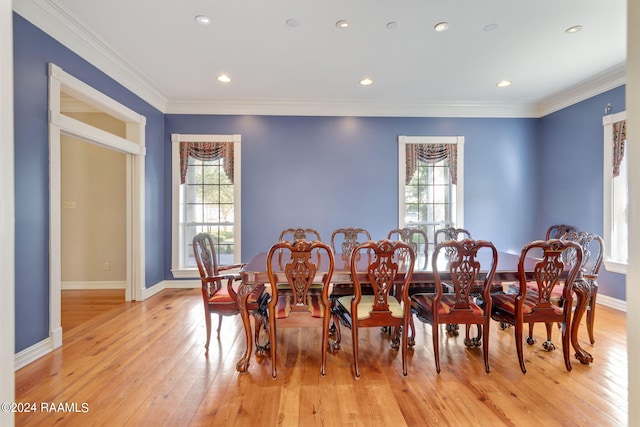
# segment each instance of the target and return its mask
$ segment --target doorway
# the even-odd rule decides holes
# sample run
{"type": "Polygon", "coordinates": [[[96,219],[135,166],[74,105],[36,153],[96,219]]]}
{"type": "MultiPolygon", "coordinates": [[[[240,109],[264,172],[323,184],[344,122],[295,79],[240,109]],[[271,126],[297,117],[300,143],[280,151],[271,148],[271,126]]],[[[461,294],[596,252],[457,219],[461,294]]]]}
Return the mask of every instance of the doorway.
{"type": "MultiPolygon", "coordinates": [[[[53,349],[62,346],[61,306],[62,256],[61,214],[64,204],[62,197],[62,140],[68,137],[105,148],[112,152],[117,152],[124,156],[124,166],[122,170],[124,185],[125,234],[124,243],[124,285],[126,301],[144,299],[144,164],[145,118],[82,82],[53,64],[49,64],[49,106],[50,184],[50,336],[53,349]],[[98,122],[86,118],[86,114],[110,117],[108,121],[121,123],[123,137],[98,122]]],[[[69,209],[73,209],[73,200],[67,200],[69,209]]],[[[102,265],[104,269],[110,261],[105,260],[102,265]]]]}

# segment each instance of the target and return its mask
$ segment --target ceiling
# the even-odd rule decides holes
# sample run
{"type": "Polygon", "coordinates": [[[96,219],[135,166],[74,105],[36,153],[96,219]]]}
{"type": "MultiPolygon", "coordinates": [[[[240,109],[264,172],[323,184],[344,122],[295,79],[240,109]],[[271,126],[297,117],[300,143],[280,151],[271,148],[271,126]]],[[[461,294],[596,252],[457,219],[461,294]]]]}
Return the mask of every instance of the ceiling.
{"type": "Polygon", "coordinates": [[[261,114],[419,116],[504,116],[537,117],[625,82],[626,40],[626,0],[320,0],[180,0],[15,0],[13,9],[165,113],[261,114]],[[437,32],[433,27],[442,21],[449,24],[447,31],[437,32]],[[194,18],[199,15],[207,16],[211,23],[202,26],[194,18]],[[232,82],[222,83],[216,79],[221,73],[229,76],[232,82]],[[369,87],[358,84],[366,76],[374,81],[369,87]],[[566,34],[566,28],[581,25],[583,30],[566,34]],[[337,28],[336,21],[348,20],[349,28],[337,28]],[[495,84],[506,79],[513,83],[502,89],[495,84]],[[286,24],[294,19],[298,26],[286,24]]]}

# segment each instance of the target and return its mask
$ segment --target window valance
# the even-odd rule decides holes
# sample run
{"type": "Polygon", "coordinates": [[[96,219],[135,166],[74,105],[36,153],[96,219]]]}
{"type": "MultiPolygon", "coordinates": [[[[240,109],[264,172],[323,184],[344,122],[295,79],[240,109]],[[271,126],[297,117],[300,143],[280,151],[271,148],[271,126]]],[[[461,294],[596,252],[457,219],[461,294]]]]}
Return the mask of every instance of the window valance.
{"type": "Polygon", "coordinates": [[[451,183],[457,185],[457,144],[406,144],[406,184],[410,183],[417,169],[419,162],[430,163],[435,163],[442,160],[448,160],[451,183]]]}
{"type": "Polygon", "coordinates": [[[612,176],[615,177],[619,175],[620,171],[620,166],[622,161],[624,157],[624,151],[626,140],[626,121],[621,121],[613,124],[613,165],[612,176]]]}
{"type": "Polygon", "coordinates": [[[233,184],[234,179],[233,175],[234,167],[234,142],[180,142],[180,162],[181,184],[185,184],[188,165],[188,158],[191,157],[201,161],[211,160],[224,159],[224,172],[233,184]]]}

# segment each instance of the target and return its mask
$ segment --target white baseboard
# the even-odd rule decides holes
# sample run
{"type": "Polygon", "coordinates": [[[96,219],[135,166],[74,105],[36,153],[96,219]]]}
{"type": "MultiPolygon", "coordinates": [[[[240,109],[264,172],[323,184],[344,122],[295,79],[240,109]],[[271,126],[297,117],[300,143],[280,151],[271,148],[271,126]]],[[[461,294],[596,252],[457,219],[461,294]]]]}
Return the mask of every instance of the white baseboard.
{"type": "Polygon", "coordinates": [[[14,365],[16,371],[40,358],[41,357],[49,353],[54,350],[52,339],[49,337],[15,354],[15,360],[14,365]]]}
{"type": "Polygon", "coordinates": [[[156,294],[165,289],[190,289],[194,288],[201,289],[201,282],[198,278],[198,280],[165,280],[149,288],[145,288],[144,292],[143,299],[146,299],[156,294]]]}
{"type": "Polygon", "coordinates": [[[191,289],[195,288],[200,289],[202,285],[200,279],[195,280],[168,280],[164,281],[165,288],[170,289],[191,289]]]}
{"type": "Polygon", "coordinates": [[[61,281],[61,290],[79,290],[102,289],[126,289],[126,281],[61,281]]]}
{"type": "Polygon", "coordinates": [[[599,304],[625,312],[627,311],[627,305],[626,301],[607,296],[606,295],[598,294],[596,300],[598,305],[599,304]]]}

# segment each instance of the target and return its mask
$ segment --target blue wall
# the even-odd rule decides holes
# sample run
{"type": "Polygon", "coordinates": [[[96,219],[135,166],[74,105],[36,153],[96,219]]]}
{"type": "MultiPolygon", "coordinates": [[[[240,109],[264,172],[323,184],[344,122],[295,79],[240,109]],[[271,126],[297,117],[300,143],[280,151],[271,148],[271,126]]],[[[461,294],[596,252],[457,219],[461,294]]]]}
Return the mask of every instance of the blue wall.
{"type": "MultiPolygon", "coordinates": [[[[621,86],[544,117],[540,121],[541,169],[539,187],[541,191],[541,207],[536,227],[538,235],[543,235],[549,223],[572,224],[579,229],[603,235],[603,133],[602,118],[605,114],[605,108],[609,103],[611,107],[610,115],[625,110],[625,87],[621,86]]],[[[600,293],[622,300],[626,300],[625,275],[606,272],[604,266],[598,280],[600,293]]]]}
{"type": "MultiPolygon", "coordinates": [[[[540,237],[549,223],[567,222],[602,234],[602,117],[604,106],[610,101],[616,113],[624,108],[624,87],[618,88],[540,119],[405,118],[165,115],[14,13],[16,237],[16,352],[46,339],[49,334],[49,196],[47,100],[47,65],[49,61],[147,118],[145,173],[146,287],[171,279],[171,133],[242,134],[242,260],[248,260],[252,255],[271,246],[281,229],[291,226],[314,226],[327,238],[335,227],[361,226],[370,230],[375,238],[386,236],[387,231],[397,225],[397,135],[460,135],[465,137],[465,226],[478,238],[492,239],[499,249],[517,253],[526,242],[540,237]],[[581,170],[571,175],[570,169],[581,170]]],[[[600,281],[601,293],[624,300],[624,276],[604,272],[600,281]]]]}
{"type": "MultiPolygon", "coordinates": [[[[534,236],[534,203],[537,185],[537,167],[530,160],[539,157],[536,143],[537,119],[383,118],[167,115],[165,125],[167,134],[165,156],[170,158],[170,133],[187,133],[242,134],[242,260],[246,261],[256,253],[269,249],[283,228],[299,226],[316,228],[327,240],[333,229],[341,227],[364,227],[377,239],[386,237],[388,231],[398,225],[398,135],[465,136],[465,225],[474,237],[492,239],[501,250],[519,252],[524,243],[534,236]]],[[[165,278],[170,278],[170,249],[167,245],[165,256],[165,278]]],[[[171,182],[168,174],[165,180],[165,191],[170,194],[171,182]]],[[[169,236],[171,224],[167,219],[165,233],[169,236]]]]}
{"type": "Polygon", "coordinates": [[[145,202],[146,258],[146,286],[160,282],[163,278],[162,254],[165,243],[164,176],[164,115],[15,13],[14,14],[14,73],[15,191],[16,238],[15,247],[16,269],[15,273],[16,353],[49,337],[49,164],[48,119],[48,63],[53,62],[67,72],[107,95],[146,117],[146,141],[147,153],[145,164],[146,198],[145,202]]]}

